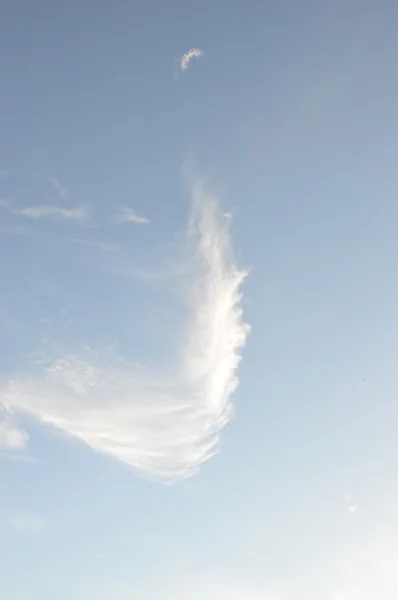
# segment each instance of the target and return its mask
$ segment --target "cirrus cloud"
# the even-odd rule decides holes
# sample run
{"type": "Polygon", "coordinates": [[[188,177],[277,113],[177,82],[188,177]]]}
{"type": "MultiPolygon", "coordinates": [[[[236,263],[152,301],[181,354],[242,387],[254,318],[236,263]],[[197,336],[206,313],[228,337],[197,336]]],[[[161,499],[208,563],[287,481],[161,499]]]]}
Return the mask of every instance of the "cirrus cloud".
{"type": "Polygon", "coordinates": [[[191,49],[182,55],[180,59],[180,67],[182,71],[185,71],[188,67],[192,59],[195,58],[202,57],[204,54],[203,50],[199,48],[191,48],[191,49]]]}
{"type": "Polygon", "coordinates": [[[172,481],[193,475],[201,465],[217,452],[220,433],[233,415],[232,395],[238,385],[237,370],[249,328],[243,319],[241,287],[247,272],[236,267],[231,248],[228,221],[221,212],[216,198],[205,191],[200,183],[193,188],[193,209],[189,232],[189,240],[194,250],[189,271],[189,291],[187,299],[190,315],[179,353],[172,362],[162,369],[138,366],[118,356],[105,356],[93,351],[80,351],[54,359],[37,375],[20,375],[0,389],[0,402],[12,409],[53,427],[86,444],[95,451],[105,454],[131,467],[141,475],[165,481],[172,481]]]}
{"type": "Polygon", "coordinates": [[[71,208],[65,208],[54,205],[38,205],[18,209],[16,208],[8,209],[11,213],[34,220],[48,219],[53,220],[76,222],[86,222],[90,215],[86,206],[79,206],[71,208]]]}
{"type": "Polygon", "coordinates": [[[121,207],[119,212],[116,216],[116,220],[121,223],[149,224],[149,219],[145,217],[138,215],[135,210],[129,207],[124,206],[121,207]]]}

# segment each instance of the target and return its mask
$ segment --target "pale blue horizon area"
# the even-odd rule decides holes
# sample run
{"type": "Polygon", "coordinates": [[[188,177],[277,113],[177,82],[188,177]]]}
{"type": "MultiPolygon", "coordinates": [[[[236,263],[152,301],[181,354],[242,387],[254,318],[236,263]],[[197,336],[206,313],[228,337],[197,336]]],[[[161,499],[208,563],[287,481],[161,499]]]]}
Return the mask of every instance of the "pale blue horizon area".
{"type": "MultiPolygon", "coordinates": [[[[4,2],[0,27],[0,60],[3,83],[0,101],[0,445],[0,600],[158,600],[373,600],[398,598],[397,376],[398,140],[397,4],[387,1],[178,2],[46,2],[4,2]],[[178,355],[187,311],[180,297],[194,270],[185,244],[192,194],[200,178],[231,218],[231,240],[238,268],[249,270],[243,285],[243,318],[251,327],[237,372],[239,385],[232,397],[234,417],[220,432],[219,452],[188,477],[167,485],[16,409],[11,424],[30,436],[22,448],[12,448],[1,428],[9,379],[22,380],[29,395],[32,375],[42,376],[42,360],[76,352],[85,345],[100,353],[111,347],[122,358],[154,369],[178,355]],[[191,48],[203,49],[203,56],[193,58],[184,72],[178,67],[181,56],[191,48]],[[124,206],[148,222],[122,222],[124,206]],[[45,206],[59,213],[28,215],[24,210],[45,206]]],[[[113,397],[103,394],[97,404],[112,407],[113,397]]],[[[43,402],[39,386],[28,402],[43,402]]],[[[99,363],[98,379],[105,378],[106,363],[99,363]]]]}

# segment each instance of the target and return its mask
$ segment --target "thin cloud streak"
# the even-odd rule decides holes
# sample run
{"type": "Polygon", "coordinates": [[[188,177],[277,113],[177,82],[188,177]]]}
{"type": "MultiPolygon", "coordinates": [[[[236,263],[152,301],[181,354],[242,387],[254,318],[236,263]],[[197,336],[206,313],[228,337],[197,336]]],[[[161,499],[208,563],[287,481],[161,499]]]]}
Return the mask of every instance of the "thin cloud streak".
{"type": "Polygon", "coordinates": [[[0,401],[17,412],[26,413],[37,420],[52,426],[83,442],[93,449],[126,464],[143,476],[168,482],[191,476],[196,473],[200,466],[217,452],[220,432],[233,415],[232,395],[238,384],[237,369],[249,329],[243,320],[241,287],[247,271],[238,269],[232,256],[228,225],[219,208],[217,201],[198,184],[193,193],[194,206],[190,227],[189,240],[194,250],[190,272],[188,301],[190,313],[185,336],[178,355],[173,363],[162,369],[140,367],[117,356],[111,357],[88,351],[57,358],[37,376],[21,376],[8,383],[0,393],[0,401]]]}
{"type": "Polygon", "coordinates": [[[34,220],[40,220],[44,219],[65,221],[84,222],[88,220],[89,216],[89,212],[85,206],[80,206],[66,209],[55,205],[40,205],[36,206],[32,206],[19,209],[14,208],[10,209],[10,213],[34,220]]]}
{"type": "Polygon", "coordinates": [[[53,188],[58,194],[61,199],[64,200],[68,200],[70,196],[70,191],[64,186],[63,186],[57,178],[53,176],[49,176],[48,181],[53,188]]]}
{"type": "Polygon", "coordinates": [[[202,57],[204,54],[203,50],[199,48],[193,48],[184,54],[183,54],[180,60],[180,70],[185,71],[188,67],[192,59],[196,57],[202,57]]]}
{"type": "Polygon", "coordinates": [[[48,183],[58,195],[62,200],[68,200],[71,195],[70,191],[65,186],[61,184],[57,177],[53,176],[43,176],[38,172],[34,170],[33,175],[35,178],[43,183],[48,183]]]}
{"type": "Polygon", "coordinates": [[[352,516],[356,514],[359,508],[358,504],[352,502],[352,500],[350,494],[346,493],[344,497],[346,505],[346,515],[348,516],[352,516]]]}
{"type": "Polygon", "coordinates": [[[126,207],[121,207],[120,211],[116,216],[116,220],[121,223],[149,224],[150,222],[148,218],[138,215],[132,208],[126,207]]]}

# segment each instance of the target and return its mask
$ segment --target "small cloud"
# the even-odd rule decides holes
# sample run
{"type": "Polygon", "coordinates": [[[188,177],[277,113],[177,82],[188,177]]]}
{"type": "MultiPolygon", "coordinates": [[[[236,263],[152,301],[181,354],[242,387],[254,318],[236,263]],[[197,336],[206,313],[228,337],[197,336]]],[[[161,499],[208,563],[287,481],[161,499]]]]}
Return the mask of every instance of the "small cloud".
{"type": "Polygon", "coordinates": [[[59,195],[61,199],[65,200],[69,199],[70,195],[70,191],[65,187],[61,184],[57,178],[53,176],[49,176],[51,177],[48,177],[48,181],[53,188],[59,195]]]}
{"type": "Polygon", "coordinates": [[[131,208],[127,207],[122,207],[116,217],[117,221],[124,223],[147,224],[150,222],[148,218],[140,216],[131,208]]]}
{"type": "Polygon", "coordinates": [[[344,496],[345,501],[346,505],[346,515],[348,516],[352,516],[356,514],[359,508],[358,504],[353,503],[350,494],[346,493],[344,496]]]}
{"type": "Polygon", "coordinates": [[[45,176],[41,175],[38,171],[33,171],[33,176],[38,180],[44,183],[49,183],[51,186],[57,193],[62,200],[68,200],[71,195],[70,191],[59,181],[57,177],[53,176],[45,176]]]}
{"type": "Polygon", "coordinates": [[[0,168],[0,178],[4,178],[8,176],[8,171],[6,169],[0,168]]]}
{"type": "Polygon", "coordinates": [[[68,209],[56,206],[57,205],[39,205],[37,206],[32,206],[20,209],[10,209],[11,213],[31,219],[36,220],[48,219],[53,220],[58,220],[80,222],[86,221],[89,217],[88,207],[80,206],[68,209]]]}
{"type": "Polygon", "coordinates": [[[18,452],[24,449],[27,445],[29,436],[28,436],[27,432],[15,425],[4,409],[2,409],[0,404],[0,449],[14,452],[18,452]]]}
{"type": "Polygon", "coordinates": [[[349,515],[355,515],[358,509],[359,508],[357,504],[352,504],[348,507],[347,511],[349,515]]]}
{"type": "Polygon", "coordinates": [[[191,48],[189,51],[182,55],[180,59],[180,68],[183,72],[184,71],[188,68],[189,65],[191,60],[195,57],[200,57],[204,55],[204,53],[202,49],[198,48],[191,48]]]}
{"type": "Polygon", "coordinates": [[[98,560],[102,560],[108,557],[108,553],[104,552],[99,553],[95,554],[95,558],[98,560]]]}

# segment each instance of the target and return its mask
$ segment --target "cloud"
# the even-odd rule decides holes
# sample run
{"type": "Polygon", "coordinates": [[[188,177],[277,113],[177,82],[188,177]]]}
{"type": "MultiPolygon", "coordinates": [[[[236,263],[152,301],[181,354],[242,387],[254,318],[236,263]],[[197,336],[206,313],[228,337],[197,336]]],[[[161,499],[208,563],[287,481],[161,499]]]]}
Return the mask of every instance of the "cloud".
{"type": "Polygon", "coordinates": [[[350,515],[355,515],[358,510],[359,506],[356,504],[350,504],[347,509],[347,513],[350,515]]]}
{"type": "Polygon", "coordinates": [[[194,57],[200,57],[204,55],[204,53],[202,49],[198,48],[193,48],[181,56],[180,61],[180,70],[185,71],[188,67],[191,61],[194,57]]]}
{"type": "Polygon", "coordinates": [[[116,216],[117,221],[123,223],[147,224],[149,224],[149,220],[146,218],[138,215],[132,208],[126,207],[121,207],[120,211],[116,216]]]}
{"type": "Polygon", "coordinates": [[[18,209],[10,209],[11,213],[31,219],[36,220],[48,219],[53,220],[58,220],[78,222],[83,222],[88,220],[89,216],[89,212],[86,206],[80,206],[68,209],[56,206],[57,205],[39,205],[18,209]]]}
{"type": "Polygon", "coordinates": [[[187,301],[190,313],[180,350],[174,361],[161,369],[138,366],[120,357],[87,350],[55,358],[38,375],[20,375],[0,389],[0,402],[18,412],[24,413],[83,442],[93,449],[128,465],[143,476],[165,481],[173,481],[193,475],[201,465],[217,452],[220,432],[233,416],[232,395],[238,385],[237,370],[249,328],[243,320],[241,287],[247,273],[237,268],[232,255],[228,225],[219,208],[217,200],[198,183],[193,189],[193,208],[188,237],[193,253],[189,274],[187,301]]]}
{"type": "Polygon", "coordinates": [[[63,200],[68,200],[71,195],[70,191],[63,185],[60,182],[57,177],[53,176],[44,176],[35,170],[32,175],[38,180],[44,183],[49,183],[53,189],[57,192],[58,196],[63,200]]]}
{"type": "Polygon", "coordinates": [[[349,516],[354,516],[357,512],[359,508],[358,504],[353,503],[351,497],[352,496],[348,493],[344,494],[344,498],[346,506],[346,515],[349,516]]]}
{"type": "Polygon", "coordinates": [[[0,168],[0,178],[4,178],[8,176],[8,171],[6,169],[0,168]]]}
{"type": "Polygon", "coordinates": [[[0,449],[3,450],[15,452],[19,452],[25,448],[28,442],[28,434],[17,426],[13,420],[11,415],[0,403],[0,449]]]}
{"type": "Polygon", "coordinates": [[[22,450],[27,445],[28,437],[26,432],[18,428],[11,425],[5,421],[0,422],[0,448],[16,451],[22,450]]]}
{"type": "Polygon", "coordinates": [[[62,200],[66,200],[69,199],[70,195],[70,191],[65,187],[61,184],[57,178],[53,176],[49,176],[47,179],[50,184],[57,193],[62,200]]]}

